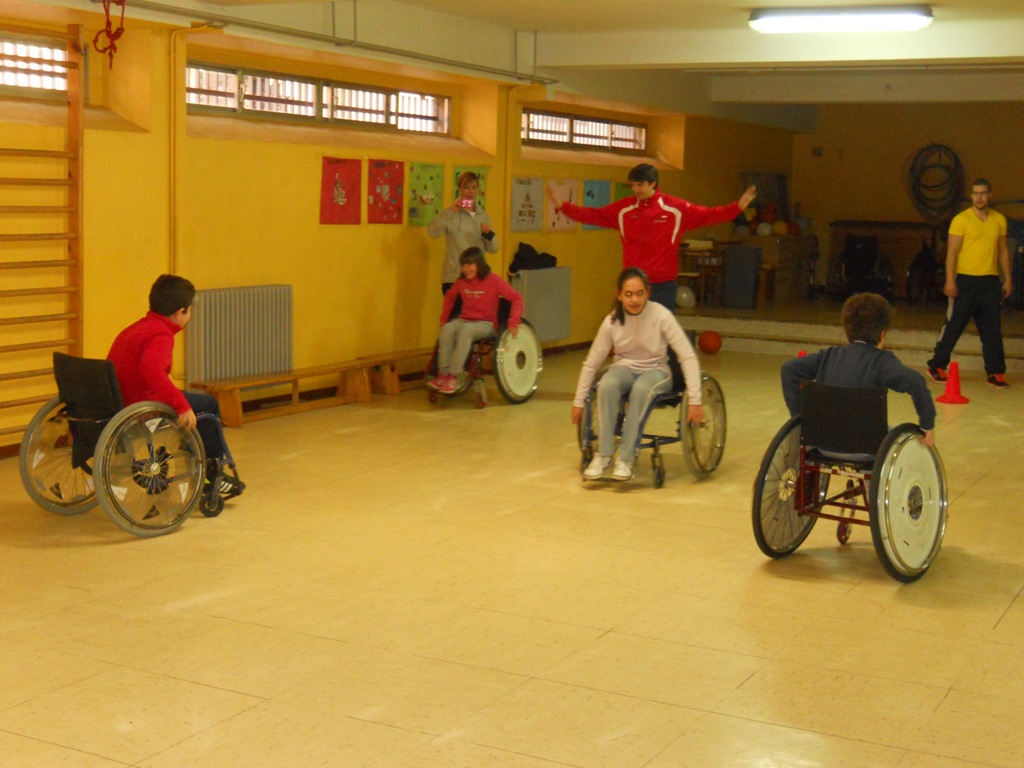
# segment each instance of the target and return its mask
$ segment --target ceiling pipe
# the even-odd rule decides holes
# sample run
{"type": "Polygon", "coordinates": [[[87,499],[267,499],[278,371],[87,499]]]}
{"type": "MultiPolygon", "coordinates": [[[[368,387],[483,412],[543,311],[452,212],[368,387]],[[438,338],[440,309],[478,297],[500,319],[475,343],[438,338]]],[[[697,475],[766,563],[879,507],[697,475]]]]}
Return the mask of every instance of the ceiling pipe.
{"type": "MultiPolygon", "coordinates": [[[[363,51],[382,54],[484,74],[507,79],[551,86],[559,81],[554,79],[486,66],[359,41],[353,38],[344,38],[254,21],[242,18],[177,7],[146,0],[131,0],[128,4],[129,9],[143,10],[185,18],[212,25],[231,26],[341,47],[349,47],[363,51]]],[[[103,0],[90,0],[95,4],[103,0]]],[[[334,17],[332,12],[332,27],[334,17]]]]}

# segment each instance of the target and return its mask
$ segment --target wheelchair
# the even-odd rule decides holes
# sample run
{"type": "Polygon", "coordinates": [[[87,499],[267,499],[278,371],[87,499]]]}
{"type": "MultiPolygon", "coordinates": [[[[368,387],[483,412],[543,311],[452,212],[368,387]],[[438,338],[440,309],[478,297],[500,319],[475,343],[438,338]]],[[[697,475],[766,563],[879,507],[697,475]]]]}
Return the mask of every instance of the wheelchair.
{"type": "MultiPolygon", "coordinates": [[[[59,394],[44,405],[31,420],[22,440],[19,456],[21,478],[28,495],[42,508],[61,515],[76,515],[99,505],[111,521],[120,528],[139,537],[154,537],[175,531],[197,506],[207,518],[220,514],[224,501],[218,489],[227,469],[237,481],[237,471],[225,445],[225,460],[215,460],[216,470],[207,477],[207,461],[198,432],[178,427],[178,414],[166,404],[147,400],[123,408],[113,364],[108,361],[80,358],[55,352],[52,360],[59,394]]],[[[219,420],[211,414],[201,414],[196,418],[213,420],[220,430],[219,420]]]]}
{"type": "MultiPolygon", "coordinates": [[[[725,449],[726,433],[726,409],[722,389],[716,380],[708,374],[702,374],[701,388],[704,420],[698,424],[686,423],[688,400],[684,384],[673,382],[672,390],[655,395],[642,415],[638,438],[637,452],[648,448],[652,450],[651,460],[654,488],[660,488],[664,486],[665,472],[661,447],[677,443],[681,445],[684,461],[690,473],[700,480],[706,479],[719,466],[725,449]],[[660,418],[657,430],[649,424],[653,412],[678,408],[669,428],[660,418]]],[[[596,400],[597,386],[596,381],[585,398],[583,413],[577,427],[578,442],[581,453],[580,472],[584,471],[596,454],[598,434],[594,424],[593,406],[596,400]]],[[[629,399],[627,394],[620,402],[615,428],[615,437],[621,437],[623,423],[629,399]]]]}
{"type": "Polygon", "coordinates": [[[861,292],[873,292],[885,296],[890,302],[893,294],[893,276],[891,260],[887,257],[879,254],[879,242],[876,236],[847,235],[844,242],[844,249],[842,253],[833,257],[829,265],[827,282],[828,292],[846,297],[861,292]]]}
{"type": "MultiPolygon", "coordinates": [[[[541,345],[533,328],[525,319],[521,319],[516,336],[512,336],[505,322],[501,323],[495,334],[479,339],[473,343],[455,392],[445,393],[430,389],[427,397],[432,404],[442,397],[454,398],[462,395],[472,386],[477,393],[477,408],[484,408],[488,404],[484,374],[493,373],[499,391],[506,401],[513,405],[524,403],[532,397],[537,388],[539,375],[543,367],[543,359],[541,345]]],[[[424,376],[428,381],[438,374],[437,360],[438,347],[436,343],[424,376]]]]}
{"type": "Polygon", "coordinates": [[[924,433],[916,424],[906,423],[888,429],[885,389],[842,388],[806,381],[802,389],[802,413],[790,419],[776,434],[762,460],[753,490],[752,522],[755,539],[762,552],[770,558],[783,558],[799,548],[819,518],[837,521],[837,539],[842,546],[848,542],[852,525],[869,525],[875,552],[890,577],[907,584],[923,577],[940,550],[948,514],[947,488],[944,467],[938,451],[917,439],[924,433]],[[836,477],[840,487],[830,494],[831,478],[836,477]],[[865,518],[854,517],[859,512],[867,513],[865,518]]]}

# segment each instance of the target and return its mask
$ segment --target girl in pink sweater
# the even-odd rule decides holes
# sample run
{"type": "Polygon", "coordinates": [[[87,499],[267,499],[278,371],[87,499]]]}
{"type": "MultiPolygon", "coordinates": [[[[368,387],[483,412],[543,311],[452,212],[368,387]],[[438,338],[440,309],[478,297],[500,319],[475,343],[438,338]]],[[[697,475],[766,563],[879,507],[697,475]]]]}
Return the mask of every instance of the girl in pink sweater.
{"type": "Polygon", "coordinates": [[[458,377],[462,373],[473,342],[494,334],[497,330],[499,301],[503,298],[512,303],[507,325],[514,338],[517,333],[524,306],[522,296],[505,281],[491,271],[480,248],[471,246],[462,253],[459,260],[461,275],[446,293],[440,319],[441,329],[439,334],[437,358],[438,375],[426,385],[440,393],[451,394],[458,390],[458,377]],[[458,300],[462,303],[457,317],[452,317],[458,300]]]}

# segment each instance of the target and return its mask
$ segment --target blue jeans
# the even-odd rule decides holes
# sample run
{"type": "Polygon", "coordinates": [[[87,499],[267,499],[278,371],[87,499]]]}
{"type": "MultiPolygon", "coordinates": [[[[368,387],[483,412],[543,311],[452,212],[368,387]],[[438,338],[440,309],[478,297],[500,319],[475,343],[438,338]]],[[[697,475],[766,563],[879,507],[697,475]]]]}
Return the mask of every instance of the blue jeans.
{"type": "MultiPolygon", "coordinates": [[[[220,459],[225,455],[222,431],[219,425],[208,419],[204,419],[197,422],[197,429],[203,444],[207,459],[220,459]]],[[[219,421],[220,415],[217,400],[212,396],[206,394],[190,392],[183,392],[185,398],[196,415],[206,413],[215,415],[219,421]]]]}
{"type": "Polygon", "coordinates": [[[614,430],[619,411],[619,404],[622,397],[629,393],[629,399],[622,428],[619,453],[619,460],[632,464],[638,451],[640,420],[654,397],[670,389],[671,377],[662,370],[654,369],[638,374],[623,366],[611,366],[602,376],[597,389],[597,409],[599,420],[598,453],[609,458],[615,451],[615,439],[614,430]]]}

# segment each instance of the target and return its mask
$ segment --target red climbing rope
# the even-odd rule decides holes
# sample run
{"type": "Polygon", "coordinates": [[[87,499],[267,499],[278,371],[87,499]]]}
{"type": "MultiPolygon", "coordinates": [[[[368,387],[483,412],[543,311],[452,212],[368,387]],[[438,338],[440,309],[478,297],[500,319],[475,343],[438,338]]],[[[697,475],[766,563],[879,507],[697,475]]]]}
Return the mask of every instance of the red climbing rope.
{"type": "Polygon", "coordinates": [[[112,68],[114,54],[117,50],[116,43],[124,31],[124,13],[127,0],[102,0],[106,18],[105,27],[99,30],[93,40],[93,46],[97,52],[108,55],[110,68],[112,68]],[[116,29],[113,29],[110,10],[112,4],[122,7],[120,21],[116,29]],[[104,35],[108,41],[101,48],[100,40],[104,35]]]}

